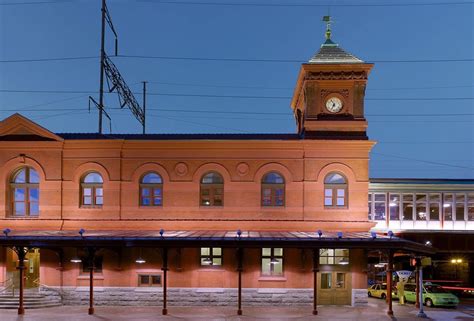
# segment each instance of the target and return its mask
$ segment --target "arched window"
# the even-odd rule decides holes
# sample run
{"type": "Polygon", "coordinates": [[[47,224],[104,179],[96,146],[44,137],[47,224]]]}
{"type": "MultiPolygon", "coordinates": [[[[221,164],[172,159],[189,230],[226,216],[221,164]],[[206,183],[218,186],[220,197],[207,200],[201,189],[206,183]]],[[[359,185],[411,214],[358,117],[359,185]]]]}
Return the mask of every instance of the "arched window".
{"type": "Polygon", "coordinates": [[[140,206],[162,206],[163,189],[163,185],[161,176],[153,172],[149,172],[142,177],[140,183],[140,206]]]}
{"type": "Polygon", "coordinates": [[[347,181],[345,177],[340,174],[336,173],[330,173],[325,177],[324,184],[324,207],[334,208],[347,207],[348,203],[347,198],[347,181]]]}
{"type": "Polygon", "coordinates": [[[271,172],[264,175],[262,179],[261,188],[262,206],[266,207],[267,206],[285,206],[285,182],[283,177],[279,174],[275,172],[271,172]]]}
{"type": "Polygon", "coordinates": [[[223,206],[223,198],[224,182],[222,176],[216,172],[210,172],[206,174],[201,178],[200,187],[200,206],[223,206]]]}
{"type": "Polygon", "coordinates": [[[27,167],[23,167],[13,174],[10,182],[12,210],[11,216],[27,217],[39,216],[39,175],[33,168],[27,167]]]}
{"type": "Polygon", "coordinates": [[[102,207],[103,203],[103,181],[102,176],[98,173],[94,172],[90,172],[84,176],[81,182],[81,207],[102,207]]]}

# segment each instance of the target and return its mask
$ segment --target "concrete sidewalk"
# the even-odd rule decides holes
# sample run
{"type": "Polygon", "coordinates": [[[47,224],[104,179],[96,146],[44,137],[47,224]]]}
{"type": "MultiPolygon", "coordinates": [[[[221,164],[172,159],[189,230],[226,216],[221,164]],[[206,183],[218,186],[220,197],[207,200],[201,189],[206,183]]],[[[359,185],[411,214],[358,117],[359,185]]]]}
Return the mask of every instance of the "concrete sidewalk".
{"type": "MultiPolygon", "coordinates": [[[[65,306],[61,307],[27,310],[25,316],[18,316],[15,310],[0,310],[0,321],[20,321],[24,320],[39,321],[80,321],[84,320],[91,321],[118,321],[139,320],[143,321],[172,320],[196,320],[200,321],[221,320],[270,320],[274,321],[285,320],[305,320],[346,321],[353,320],[374,321],[389,320],[394,321],[423,320],[416,317],[417,311],[413,305],[403,306],[394,303],[394,319],[386,316],[386,306],[382,300],[370,300],[369,306],[361,308],[355,308],[347,306],[320,306],[318,316],[312,316],[312,307],[243,307],[243,316],[236,316],[236,308],[228,307],[170,307],[168,316],[161,316],[161,307],[121,307],[97,306],[95,315],[89,317],[87,306],[65,306]]],[[[444,321],[474,321],[474,311],[453,309],[429,308],[425,311],[431,320],[444,321]]]]}

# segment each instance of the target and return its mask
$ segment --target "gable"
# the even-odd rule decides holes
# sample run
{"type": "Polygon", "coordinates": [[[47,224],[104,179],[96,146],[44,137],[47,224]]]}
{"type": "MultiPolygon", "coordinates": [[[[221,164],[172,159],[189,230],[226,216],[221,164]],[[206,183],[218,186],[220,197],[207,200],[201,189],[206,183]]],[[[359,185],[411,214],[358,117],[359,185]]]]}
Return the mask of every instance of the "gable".
{"type": "Polygon", "coordinates": [[[16,113],[11,116],[6,118],[0,122],[0,141],[63,141],[63,139],[50,131],[32,121],[18,113],[16,113]]]}

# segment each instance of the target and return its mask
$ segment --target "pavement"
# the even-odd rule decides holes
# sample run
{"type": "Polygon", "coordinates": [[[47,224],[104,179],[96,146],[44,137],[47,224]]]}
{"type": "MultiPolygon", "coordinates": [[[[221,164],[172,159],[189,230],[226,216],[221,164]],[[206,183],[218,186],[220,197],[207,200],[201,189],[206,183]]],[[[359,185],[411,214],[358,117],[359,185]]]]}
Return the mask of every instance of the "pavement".
{"type": "MultiPolygon", "coordinates": [[[[24,316],[18,316],[16,310],[0,310],[0,321],[65,321],[121,321],[138,320],[142,321],[179,320],[216,321],[227,320],[231,321],[266,320],[278,321],[289,320],[293,321],[303,320],[348,321],[354,320],[369,321],[393,321],[426,320],[417,317],[418,310],[412,305],[400,306],[397,301],[393,303],[394,317],[390,317],[386,315],[387,306],[383,300],[370,298],[368,306],[364,307],[336,306],[318,306],[318,316],[312,315],[312,306],[288,307],[243,307],[243,316],[236,316],[236,307],[169,307],[167,316],[161,316],[161,307],[134,307],[100,306],[95,307],[95,315],[88,315],[88,306],[67,306],[27,310],[24,316]]],[[[444,321],[474,321],[474,302],[463,303],[456,309],[432,308],[424,308],[429,320],[444,321]]]]}

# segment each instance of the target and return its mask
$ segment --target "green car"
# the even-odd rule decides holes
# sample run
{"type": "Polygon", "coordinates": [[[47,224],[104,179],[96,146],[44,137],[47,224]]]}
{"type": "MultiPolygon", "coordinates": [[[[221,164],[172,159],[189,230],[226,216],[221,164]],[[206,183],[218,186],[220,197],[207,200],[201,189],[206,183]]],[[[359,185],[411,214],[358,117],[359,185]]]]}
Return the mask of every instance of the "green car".
{"type": "MultiPolygon", "coordinates": [[[[429,283],[425,283],[423,287],[423,296],[424,304],[429,307],[438,306],[446,306],[455,307],[459,304],[459,300],[456,296],[444,289],[440,286],[435,284],[429,283]]],[[[404,291],[405,300],[409,302],[416,302],[416,284],[409,284],[405,284],[404,291]]]]}

